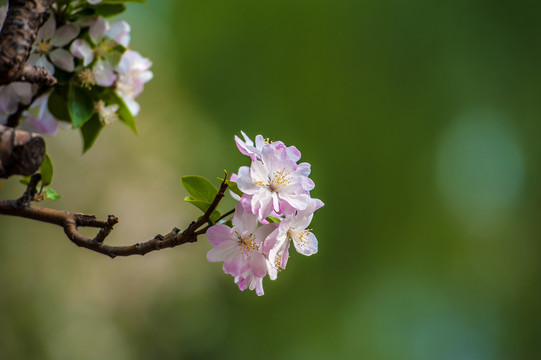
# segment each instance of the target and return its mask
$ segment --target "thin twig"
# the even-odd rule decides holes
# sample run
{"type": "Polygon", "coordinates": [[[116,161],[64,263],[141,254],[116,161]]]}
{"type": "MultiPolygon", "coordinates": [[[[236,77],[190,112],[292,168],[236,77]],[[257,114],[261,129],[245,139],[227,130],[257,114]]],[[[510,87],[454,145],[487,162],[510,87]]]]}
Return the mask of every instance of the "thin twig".
{"type": "Polygon", "coordinates": [[[21,217],[44,222],[61,226],[69,239],[78,246],[112,257],[121,256],[142,255],[165,248],[170,248],[197,241],[197,236],[203,233],[196,231],[209,221],[210,216],[223,197],[227,186],[226,179],[222,183],[219,190],[209,208],[199,220],[192,222],[183,232],[176,228],[164,235],[159,234],[147,241],[125,246],[114,246],[105,244],[104,241],[119,221],[114,215],[109,215],[107,221],[100,221],[93,215],[89,215],[39,207],[31,204],[30,201],[34,198],[36,185],[41,176],[37,174],[31,178],[31,183],[21,198],[17,200],[0,200],[0,214],[21,217]],[[91,239],[83,235],[78,231],[78,227],[94,227],[100,229],[95,237],[91,239]]]}

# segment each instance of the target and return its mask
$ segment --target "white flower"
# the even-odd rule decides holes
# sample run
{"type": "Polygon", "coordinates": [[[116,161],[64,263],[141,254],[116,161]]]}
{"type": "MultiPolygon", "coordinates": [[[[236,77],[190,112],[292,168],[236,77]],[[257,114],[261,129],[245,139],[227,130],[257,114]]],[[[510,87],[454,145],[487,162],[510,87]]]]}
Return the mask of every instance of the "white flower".
{"type": "Polygon", "coordinates": [[[87,0],[88,2],[89,3],[93,5],[95,5],[102,2],[102,0],[87,0]]]}
{"type": "Polygon", "coordinates": [[[138,114],[140,107],[138,103],[134,100],[143,90],[145,83],[152,79],[153,74],[149,69],[153,63],[150,60],[142,57],[137,51],[127,50],[123,55],[119,63],[116,68],[118,74],[118,78],[116,84],[116,91],[122,98],[128,107],[130,111],[134,116],[138,114]]]}
{"type": "Polygon", "coordinates": [[[57,29],[55,18],[52,14],[39,30],[32,49],[33,53],[29,56],[28,64],[44,67],[48,70],[51,75],[54,75],[55,70],[54,65],[63,70],[70,72],[74,71],[74,60],[72,55],[66,50],[62,48],[71,42],[79,33],[80,28],[72,24],[66,24],[57,29]]]}
{"type": "Polygon", "coordinates": [[[89,36],[94,45],[94,47],[86,41],[81,39],[74,41],[70,48],[71,53],[78,58],[83,59],[83,65],[88,66],[95,58],[102,59],[107,59],[117,44],[127,47],[130,39],[130,25],[122,20],[110,26],[102,17],[98,17],[90,23],[89,36]]]}
{"type": "Polygon", "coordinates": [[[105,103],[101,100],[100,100],[96,103],[95,104],[95,108],[99,116],[100,120],[104,125],[108,125],[112,123],[113,121],[117,121],[118,119],[117,111],[119,107],[115,104],[107,106],[105,106],[105,103]]]}
{"type": "Polygon", "coordinates": [[[294,161],[288,158],[287,149],[283,147],[278,147],[271,145],[264,145],[261,151],[261,158],[252,159],[251,168],[244,166],[239,169],[237,184],[239,189],[244,193],[243,197],[250,197],[251,212],[258,214],[261,222],[274,211],[279,214],[290,214],[297,210],[305,210],[311,200],[308,192],[314,188],[314,182],[308,178],[310,171],[310,165],[306,163],[297,165],[294,161]]]}

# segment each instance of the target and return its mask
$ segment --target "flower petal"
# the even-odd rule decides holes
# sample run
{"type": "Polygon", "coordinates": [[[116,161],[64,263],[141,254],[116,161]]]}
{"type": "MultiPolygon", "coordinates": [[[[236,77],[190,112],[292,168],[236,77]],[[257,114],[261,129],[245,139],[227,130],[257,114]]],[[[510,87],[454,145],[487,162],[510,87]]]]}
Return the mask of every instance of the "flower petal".
{"type": "Polygon", "coordinates": [[[51,43],[56,47],[62,47],[66,45],[74,39],[76,38],[80,31],[79,27],[72,24],[67,24],[58,28],[51,39],[51,43]]]}
{"type": "Polygon", "coordinates": [[[70,48],[71,53],[78,58],[83,59],[83,66],[87,66],[93,61],[94,57],[93,50],[87,42],[81,39],[76,39],[72,44],[70,48]]]}
{"type": "Polygon", "coordinates": [[[206,231],[207,238],[211,244],[215,246],[219,246],[225,241],[235,239],[231,228],[227,226],[222,224],[218,224],[211,227],[206,231]]]}
{"type": "Polygon", "coordinates": [[[36,37],[36,42],[39,42],[43,40],[47,41],[51,39],[53,36],[55,32],[56,28],[56,21],[54,16],[49,16],[48,20],[45,22],[39,30],[36,37]]]}
{"type": "Polygon", "coordinates": [[[103,17],[99,16],[101,17],[96,18],[92,24],[91,25],[89,31],[89,36],[96,46],[105,35],[107,31],[108,26],[106,22],[103,17]]]}
{"type": "Polygon", "coordinates": [[[111,27],[107,32],[107,36],[112,39],[117,43],[125,47],[129,46],[130,38],[130,26],[127,22],[123,21],[119,21],[114,24],[111,27]]]}
{"type": "Polygon", "coordinates": [[[66,50],[62,48],[58,48],[53,50],[49,55],[51,61],[59,68],[68,72],[74,72],[74,59],[72,55],[66,50]]]}

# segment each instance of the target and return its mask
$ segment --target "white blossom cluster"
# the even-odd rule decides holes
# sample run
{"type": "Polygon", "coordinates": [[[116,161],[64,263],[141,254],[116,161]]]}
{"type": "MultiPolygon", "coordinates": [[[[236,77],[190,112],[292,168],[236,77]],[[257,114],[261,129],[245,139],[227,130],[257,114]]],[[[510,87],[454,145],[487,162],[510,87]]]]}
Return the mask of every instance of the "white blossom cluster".
{"type": "MultiPolygon", "coordinates": [[[[84,89],[90,94],[94,105],[93,112],[98,114],[101,122],[105,125],[118,118],[117,113],[120,105],[109,98],[101,99],[99,89],[112,89],[125,105],[133,116],[137,115],[140,109],[136,99],[141,93],[145,83],[152,79],[151,62],[129,47],[130,37],[130,25],[124,21],[110,23],[100,16],[59,16],[53,7],[46,22],[39,29],[28,60],[28,64],[46,68],[49,73],[58,79],[58,86],[76,86],[84,89]]],[[[9,116],[17,112],[21,105],[27,110],[23,114],[26,127],[43,134],[52,135],[56,133],[59,120],[70,121],[65,119],[56,119],[49,110],[48,103],[51,88],[44,93],[39,85],[22,82],[14,82],[8,85],[0,86],[0,124],[5,124],[9,116]]],[[[2,25],[8,8],[3,6],[0,10],[0,26],[2,25]]],[[[91,7],[101,2],[101,0],[89,0],[81,4],[91,7]]]]}

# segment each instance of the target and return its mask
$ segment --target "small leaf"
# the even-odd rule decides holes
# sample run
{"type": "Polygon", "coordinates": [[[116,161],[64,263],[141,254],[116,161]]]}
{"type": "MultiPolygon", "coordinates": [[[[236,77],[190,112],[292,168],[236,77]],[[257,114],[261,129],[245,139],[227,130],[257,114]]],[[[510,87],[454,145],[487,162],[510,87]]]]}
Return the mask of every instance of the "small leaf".
{"type": "Polygon", "coordinates": [[[199,200],[211,204],[218,192],[218,189],[207,179],[203,177],[199,176],[184,176],[180,178],[182,184],[186,190],[194,200],[199,200]]]}
{"type": "MultiPolygon", "coordinates": [[[[202,201],[192,199],[191,197],[186,197],[184,200],[192,204],[198,208],[205,213],[208,209],[210,207],[210,203],[202,201]]],[[[220,212],[216,209],[211,213],[210,218],[210,222],[211,220],[214,224],[221,216],[220,212]]]]}
{"type": "Polygon", "coordinates": [[[56,86],[49,96],[48,100],[47,107],[50,113],[58,120],[69,122],[71,123],[71,119],[68,108],[67,93],[67,87],[56,86]]]}
{"type": "Polygon", "coordinates": [[[100,132],[104,125],[102,123],[99,119],[99,116],[96,114],[80,128],[83,139],[83,153],[89,150],[95,141],[100,132]]]}
{"type": "Polygon", "coordinates": [[[101,16],[105,18],[109,18],[117,15],[125,11],[127,7],[119,3],[105,3],[104,1],[104,3],[93,7],[94,11],[94,16],[101,16]]]}
{"type": "Polygon", "coordinates": [[[86,90],[72,83],[69,88],[68,95],[68,108],[69,112],[72,122],[73,128],[79,128],[87,122],[95,113],[94,102],[86,90]]]}
{"type": "Polygon", "coordinates": [[[193,198],[189,196],[184,198],[184,201],[188,202],[192,204],[204,212],[206,212],[208,208],[209,208],[211,204],[209,202],[193,199],[193,198]]]}
{"type": "Polygon", "coordinates": [[[269,223],[280,223],[281,221],[281,219],[271,216],[267,216],[266,219],[269,223]]]}
{"type": "Polygon", "coordinates": [[[58,200],[61,196],[55,190],[51,188],[47,188],[45,192],[45,197],[48,199],[54,200],[58,200]]]}
{"type": "Polygon", "coordinates": [[[45,155],[42,164],[40,168],[42,186],[47,186],[51,184],[52,183],[53,173],[53,166],[50,158],[47,153],[45,155]]]}

